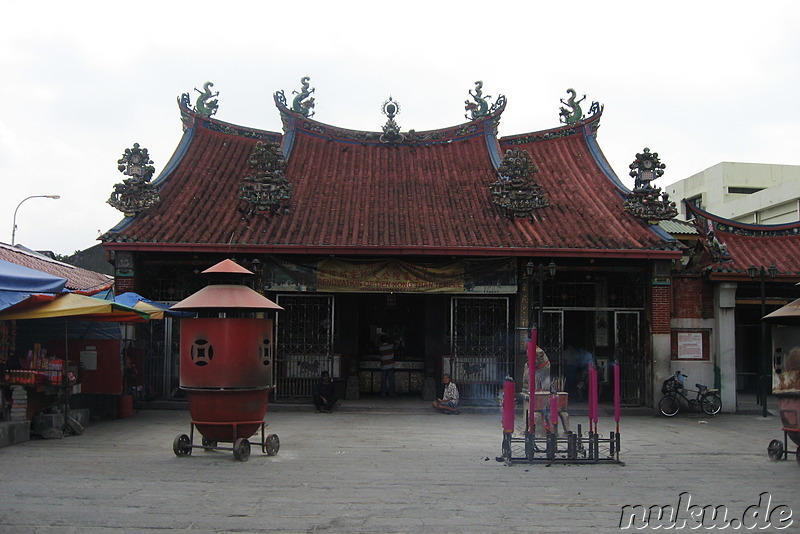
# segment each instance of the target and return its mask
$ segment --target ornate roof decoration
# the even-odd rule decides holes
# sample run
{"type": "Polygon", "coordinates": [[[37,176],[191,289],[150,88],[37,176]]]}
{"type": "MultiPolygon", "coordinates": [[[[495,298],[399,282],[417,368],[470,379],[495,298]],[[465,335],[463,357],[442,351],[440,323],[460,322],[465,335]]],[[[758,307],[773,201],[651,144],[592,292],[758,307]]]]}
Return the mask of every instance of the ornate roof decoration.
{"type": "Polygon", "coordinates": [[[217,112],[218,106],[218,101],[214,98],[219,95],[219,92],[212,92],[210,88],[215,85],[209,81],[203,85],[203,92],[196,88],[194,90],[200,93],[196,100],[195,108],[194,110],[199,114],[207,118],[212,116],[217,112]]]}
{"type": "Polygon", "coordinates": [[[549,202],[542,194],[540,185],[530,178],[538,171],[538,167],[534,164],[528,151],[517,149],[508,149],[498,169],[499,179],[489,186],[492,196],[493,203],[500,207],[509,219],[529,217],[535,209],[548,206],[549,202]]]}
{"type": "Polygon", "coordinates": [[[675,202],[670,201],[667,193],[658,188],[651,185],[652,181],[662,176],[666,165],[661,162],[657,153],[651,153],[649,148],[644,148],[643,153],[636,153],[636,159],[628,166],[631,170],[629,175],[635,179],[634,191],[630,192],[624,202],[624,210],[636,217],[651,223],[660,220],[672,219],[677,216],[678,211],[675,202]]]}
{"type": "Polygon", "coordinates": [[[122,212],[127,217],[132,217],[161,201],[159,195],[150,180],[155,170],[149,157],[148,150],[140,147],[139,143],[134,143],[133,148],[126,148],[121,159],[118,160],[118,170],[129,177],[122,182],[115,184],[114,189],[107,203],[122,212]]]}
{"type": "Polygon", "coordinates": [[[567,101],[560,99],[561,103],[569,107],[569,109],[562,106],[559,113],[560,122],[570,125],[580,121],[583,117],[583,112],[579,103],[586,99],[586,94],[580,99],[576,101],[577,92],[571,88],[566,91],[570,96],[567,101]]]}
{"type": "Polygon", "coordinates": [[[293,91],[293,94],[298,95],[294,97],[292,104],[292,111],[306,117],[311,117],[315,114],[312,110],[315,105],[315,99],[309,95],[314,92],[314,88],[309,89],[309,85],[310,77],[306,76],[301,79],[301,91],[293,91]]]}
{"type": "Polygon", "coordinates": [[[475,81],[475,90],[469,90],[468,92],[475,102],[471,102],[465,99],[465,109],[469,112],[464,116],[470,120],[476,120],[487,117],[502,107],[505,103],[505,96],[500,95],[495,103],[490,106],[486,99],[493,98],[489,95],[483,96],[482,91],[483,81],[475,81]]]}
{"type": "Polygon", "coordinates": [[[287,164],[278,143],[258,141],[248,161],[248,165],[252,171],[239,185],[239,199],[245,201],[249,206],[239,210],[248,215],[259,212],[266,212],[272,214],[288,213],[293,187],[285,178],[284,173],[287,164]]]}
{"type": "Polygon", "coordinates": [[[728,262],[732,260],[730,253],[728,252],[726,244],[718,240],[713,229],[707,232],[705,242],[704,240],[704,245],[711,257],[713,262],[717,263],[722,262],[728,262]]]}
{"type": "Polygon", "coordinates": [[[702,242],[713,263],[720,263],[732,261],[732,257],[726,244],[719,239],[716,234],[717,230],[725,231],[724,226],[715,221],[695,213],[695,224],[702,238],[702,242]]]}
{"type": "Polygon", "coordinates": [[[402,143],[405,139],[405,135],[400,133],[400,126],[395,122],[394,118],[400,111],[399,103],[393,100],[391,96],[390,96],[389,100],[384,102],[381,108],[382,113],[388,117],[387,123],[382,127],[383,133],[380,137],[380,141],[383,143],[402,143]]]}

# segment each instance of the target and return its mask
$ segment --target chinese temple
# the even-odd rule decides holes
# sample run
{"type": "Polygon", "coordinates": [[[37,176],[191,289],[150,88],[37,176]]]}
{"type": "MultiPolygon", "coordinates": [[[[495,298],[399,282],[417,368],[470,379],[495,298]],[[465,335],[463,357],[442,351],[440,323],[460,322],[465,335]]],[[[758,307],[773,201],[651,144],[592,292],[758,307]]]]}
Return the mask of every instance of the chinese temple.
{"type": "MultiPolygon", "coordinates": [[[[118,162],[125,179],[116,185],[109,201],[125,218],[100,238],[115,269],[117,292],[134,291],[156,301],[177,302],[203,287],[200,272],[228,257],[255,274],[253,287],[285,309],[275,323],[275,376],[277,399],[308,396],[321,370],[329,370],[348,399],[380,392],[379,338],[387,334],[396,344],[396,393],[431,398],[442,372],[450,372],[464,399],[478,402],[494,398],[506,374],[521,380],[529,329],[536,323],[539,343],[549,357],[558,387],[580,396],[580,373],[589,361],[621,363],[623,404],[651,406],[663,378],[653,361],[671,361],[672,272],[686,248],[659,227],[657,222],[676,216],[675,205],[652,182],[664,173],[658,154],[646,149],[630,164],[635,189],[625,187],[605,159],[596,139],[604,108],[595,101],[585,115],[576,91],[569,89],[553,128],[500,137],[497,132],[507,99],[483,96],[483,82],[476,82],[464,104],[454,103],[454,117],[467,111],[460,124],[425,132],[400,127],[400,101],[386,99],[374,131],[358,131],[314,120],[317,102],[307,77],[290,98],[281,90],[273,95],[283,132],[265,131],[216,120],[219,96],[207,82],[194,103],[187,92],[177,101],[184,132],[172,157],[157,177],[147,151],[136,143],[118,162]]],[[[170,365],[159,364],[163,375],[175,374],[170,365]]]]}

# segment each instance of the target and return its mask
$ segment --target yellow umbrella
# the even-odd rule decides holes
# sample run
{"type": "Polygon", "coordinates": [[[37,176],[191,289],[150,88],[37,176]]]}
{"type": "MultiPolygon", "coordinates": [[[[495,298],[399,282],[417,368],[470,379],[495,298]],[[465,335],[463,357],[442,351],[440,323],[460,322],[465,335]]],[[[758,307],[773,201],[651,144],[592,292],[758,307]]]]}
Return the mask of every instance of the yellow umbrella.
{"type": "Polygon", "coordinates": [[[129,307],[110,301],[86,296],[74,293],[66,293],[58,296],[53,300],[32,302],[29,300],[0,311],[0,320],[49,318],[58,317],[73,317],[91,321],[128,322],[146,322],[150,316],[146,311],[129,307]]]}
{"type": "Polygon", "coordinates": [[[165,313],[166,310],[163,309],[143,301],[139,301],[134,305],[133,309],[145,313],[149,315],[149,319],[157,319],[159,320],[164,319],[165,313]]]}

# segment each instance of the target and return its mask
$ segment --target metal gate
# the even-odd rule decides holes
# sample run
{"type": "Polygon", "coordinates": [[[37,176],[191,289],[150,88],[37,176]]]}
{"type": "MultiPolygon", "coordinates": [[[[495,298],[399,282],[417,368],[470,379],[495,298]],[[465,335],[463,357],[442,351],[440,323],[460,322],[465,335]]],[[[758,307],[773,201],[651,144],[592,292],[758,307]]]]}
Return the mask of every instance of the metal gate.
{"type": "Polygon", "coordinates": [[[451,301],[451,358],[444,362],[445,372],[449,372],[459,389],[460,396],[465,399],[478,400],[491,400],[496,397],[504,377],[513,372],[513,363],[511,355],[511,326],[509,322],[509,299],[504,297],[453,297],[451,301]]]}
{"type": "Polygon", "coordinates": [[[277,296],[277,303],[285,309],[277,314],[275,374],[276,380],[276,398],[311,397],[313,388],[323,370],[328,370],[333,378],[338,378],[339,367],[332,353],[334,308],[332,295],[304,295],[284,294],[277,296]]]}
{"type": "Polygon", "coordinates": [[[564,368],[562,359],[563,347],[564,313],[562,310],[551,311],[544,310],[542,316],[542,324],[539,330],[538,337],[538,344],[545,352],[550,362],[551,377],[559,391],[564,391],[564,368]]]}
{"type": "Polygon", "coordinates": [[[641,345],[640,312],[632,311],[615,311],[615,358],[620,365],[621,403],[630,406],[640,406],[646,397],[649,382],[646,378],[648,374],[648,359],[645,348],[641,345]]]}

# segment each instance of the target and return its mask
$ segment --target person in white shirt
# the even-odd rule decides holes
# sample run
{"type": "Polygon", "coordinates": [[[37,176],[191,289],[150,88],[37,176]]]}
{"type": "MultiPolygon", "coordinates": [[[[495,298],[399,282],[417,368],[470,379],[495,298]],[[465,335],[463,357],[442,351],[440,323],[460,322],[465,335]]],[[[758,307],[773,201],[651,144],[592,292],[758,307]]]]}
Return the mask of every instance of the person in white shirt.
{"type": "Polygon", "coordinates": [[[448,414],[459,414],[458,406],[459,400],[459,393],[455,383],[453,382],[450,374],[445,373],[443,376],[444,390],[442,397],[433,401],[432,406],[443,413],[448,414]]]}

